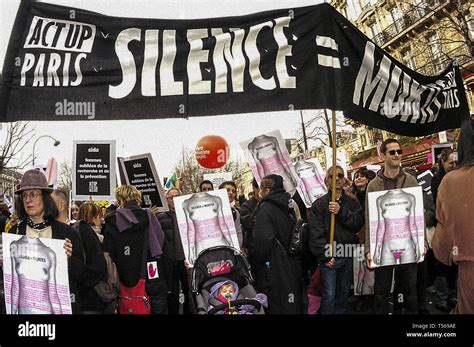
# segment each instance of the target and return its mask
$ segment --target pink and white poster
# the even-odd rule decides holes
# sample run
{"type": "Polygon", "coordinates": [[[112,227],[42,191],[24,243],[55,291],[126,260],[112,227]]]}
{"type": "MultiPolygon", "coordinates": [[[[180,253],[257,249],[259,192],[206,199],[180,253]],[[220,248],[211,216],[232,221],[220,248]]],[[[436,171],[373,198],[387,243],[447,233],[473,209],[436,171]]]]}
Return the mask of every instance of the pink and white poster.
{"type": "Polygon", "coordinates": [[[312,158],[313,159],[301,160],[294,164],[295,170],[299,178],[303,184],[301,185],[301,189],[303,193],[302,196],[304,202],[307,207],[311,207],[312,203],[319,198],[329,192],[325,184],[325,177],[324,172],[318,159],[312,158]]]}
{"type": "Polygon", "coordinates": [[[259,185],[263,177],[272,174],[280,175],[283,179],[284,187],[289,194],[293,195],[297,189],[302,196],[301,187],[302,183],[298,178],[284,141],[281,135],[280,131],[276,130],[253,138],[240,143],[253,174],[259,185]]]}
{"type": "Polygon", "coordinates": [[[67,256],[63,247],[64,240],[46,238],[28,237],[30,236],[2,233],[3,247],[3,262],[6,314],[72,314],[68,277],[67,256]]]}
{"type": "Polygon", "coordinates": [[[370,254],[372,259],[371,267],[385,266],[419,262],[423,261],[424,245],[424,216],[422,190],[421,186],[409,188],[398,189],[368,193],[369,224],[370,236],[370,254]]]}
{"type": "Polygon", "coordinates": [[[201,192],[183,196],[175,197],[174,202],[180,235],[186,259],[192,267],[201,252],[206,249],[216,246],[222,245],[226,245],[240,250],[234,221],[226,189],[214,190],[216,191],[201,192]]]}

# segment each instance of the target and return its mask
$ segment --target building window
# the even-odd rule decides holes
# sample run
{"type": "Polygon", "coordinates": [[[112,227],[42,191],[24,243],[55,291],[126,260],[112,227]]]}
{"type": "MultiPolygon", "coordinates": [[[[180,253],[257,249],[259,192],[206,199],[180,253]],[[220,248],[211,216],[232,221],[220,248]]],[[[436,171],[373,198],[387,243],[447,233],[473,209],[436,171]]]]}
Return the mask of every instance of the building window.
{"type": "Polygon", "coordinates": [[[424,17],[427,13],[428,11],[426,2],[423,0],[415,0],[414,5],[413,5],[417,12],[420,17],[424,17]]]}
{"type": "Polygon", "coordinates": [[[370,32],[372,36],[371,37],[373,38],[379,34],[380,33],[380,29],[378,23],[376,22],[373,23],[369,25],[370,32]]]}
{"type": "Polygon", "coordinates": [[[438,35],[435,33],[431,33],[427,38],[429,50],[434,64],[439,64],[441,63],[442,55],[442,48],[438,35]]]}
{"type": "Polygon", "coordinates": [[[403,64],[409,67],[410,69],[415,70],[416,68],[416,66],[414,58],[412,53],[409,49],[402,52],[402,60],[403,64]]]}
{"type": "Polygon", "coordinates": [[[394,25],[397,31],[398,32],[402,31],[403,24],[402,21],[403,15],[401,11],[396,7],[394,7],[390,9],[390,15],[392,22],[394,25]]]}
{"type": "Polygon", "coordinates": [[[361,144],[363,148],[367,146],[367,141],[366,136],[365,134],[361,134],[360,136],[361,144]]]}
{"type": "Polygon", "coordinates": [[[348,18],[349,20],[354,21],[357,19],[361,12],[361,9],[357,0],[348,0],[347,3],[347,13],[349,17],[348,18]]]}

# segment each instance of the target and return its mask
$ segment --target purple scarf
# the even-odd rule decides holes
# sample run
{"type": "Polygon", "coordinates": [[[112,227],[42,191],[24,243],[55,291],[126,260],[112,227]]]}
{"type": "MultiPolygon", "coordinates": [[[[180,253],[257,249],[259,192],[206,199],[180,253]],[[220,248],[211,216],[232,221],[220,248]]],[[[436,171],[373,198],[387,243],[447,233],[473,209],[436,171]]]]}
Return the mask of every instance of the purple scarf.
{"type": "MultiPolygon", "coordinates": [[[[153,257],[160,257],[163,253],[162,249],[164,240],[164,233],[158,220],[154,214],[148,209],[143,209],[147,212],[149,224],[149,248],[150,252],[153,257]]],[[[134,225],[139,224],[139,222],[132,209],[133,207],[140,208],[135,205],[128,205],[123,208],[117,209],[116,214],[116,221],[117,229],[121,232],[128,229],[134,225]]]]}

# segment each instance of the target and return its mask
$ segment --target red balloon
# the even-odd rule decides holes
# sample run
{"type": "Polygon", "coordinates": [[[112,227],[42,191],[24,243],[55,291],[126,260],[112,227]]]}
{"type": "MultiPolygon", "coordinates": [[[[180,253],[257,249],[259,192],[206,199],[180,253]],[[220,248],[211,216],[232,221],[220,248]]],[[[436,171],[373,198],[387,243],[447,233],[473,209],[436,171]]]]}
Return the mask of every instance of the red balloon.
{"type": "Polygon", "coordinates": [[[225,165],[229,157],[229,153],[230,153],[228,144],[225,139],[220,136],[214,135],[208,135],[201,138],[198,142],[196,146],[195,152],[195,156],[197,161],[202,167],[214,169],[215,168],[219,168],[225,165]]]}

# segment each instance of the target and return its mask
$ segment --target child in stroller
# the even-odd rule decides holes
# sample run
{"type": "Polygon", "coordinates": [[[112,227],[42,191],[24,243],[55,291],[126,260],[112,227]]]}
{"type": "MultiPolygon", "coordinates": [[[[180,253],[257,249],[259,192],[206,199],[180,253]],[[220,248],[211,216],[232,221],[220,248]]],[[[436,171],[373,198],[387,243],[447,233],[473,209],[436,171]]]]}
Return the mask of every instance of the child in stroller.
{"type": "MultiPolygon", "coordinates": [[[[210,293],[209,305],[209,311],[214,311],[216,307],[222,307],[222,303],[228,305],[221,310],[215,312],[215,314],[253,314],[255,307],[253,304],[244,304],[238,307],[232,306],[231,303],[237,300],[243,300],[247,299],[240,294],[238,286],[236,283],[230,280],[219,282],[212,286],[210,293]]],[[[263,307],[267,307],[268,304],[266,294],[258,293],[255,298],[263,307]]]]}
{"type": "Polygon", "coordinates": [[[250,269],[250,265],[244,256],[237,249],[227,246],[217,246],[202,251],[196,260],[193,267],[191,287],[198,314],[264,314],[264,308],[267,304],[266,296],[262,294],[257,294],[252,284],[254,281],[250,269]]]}

